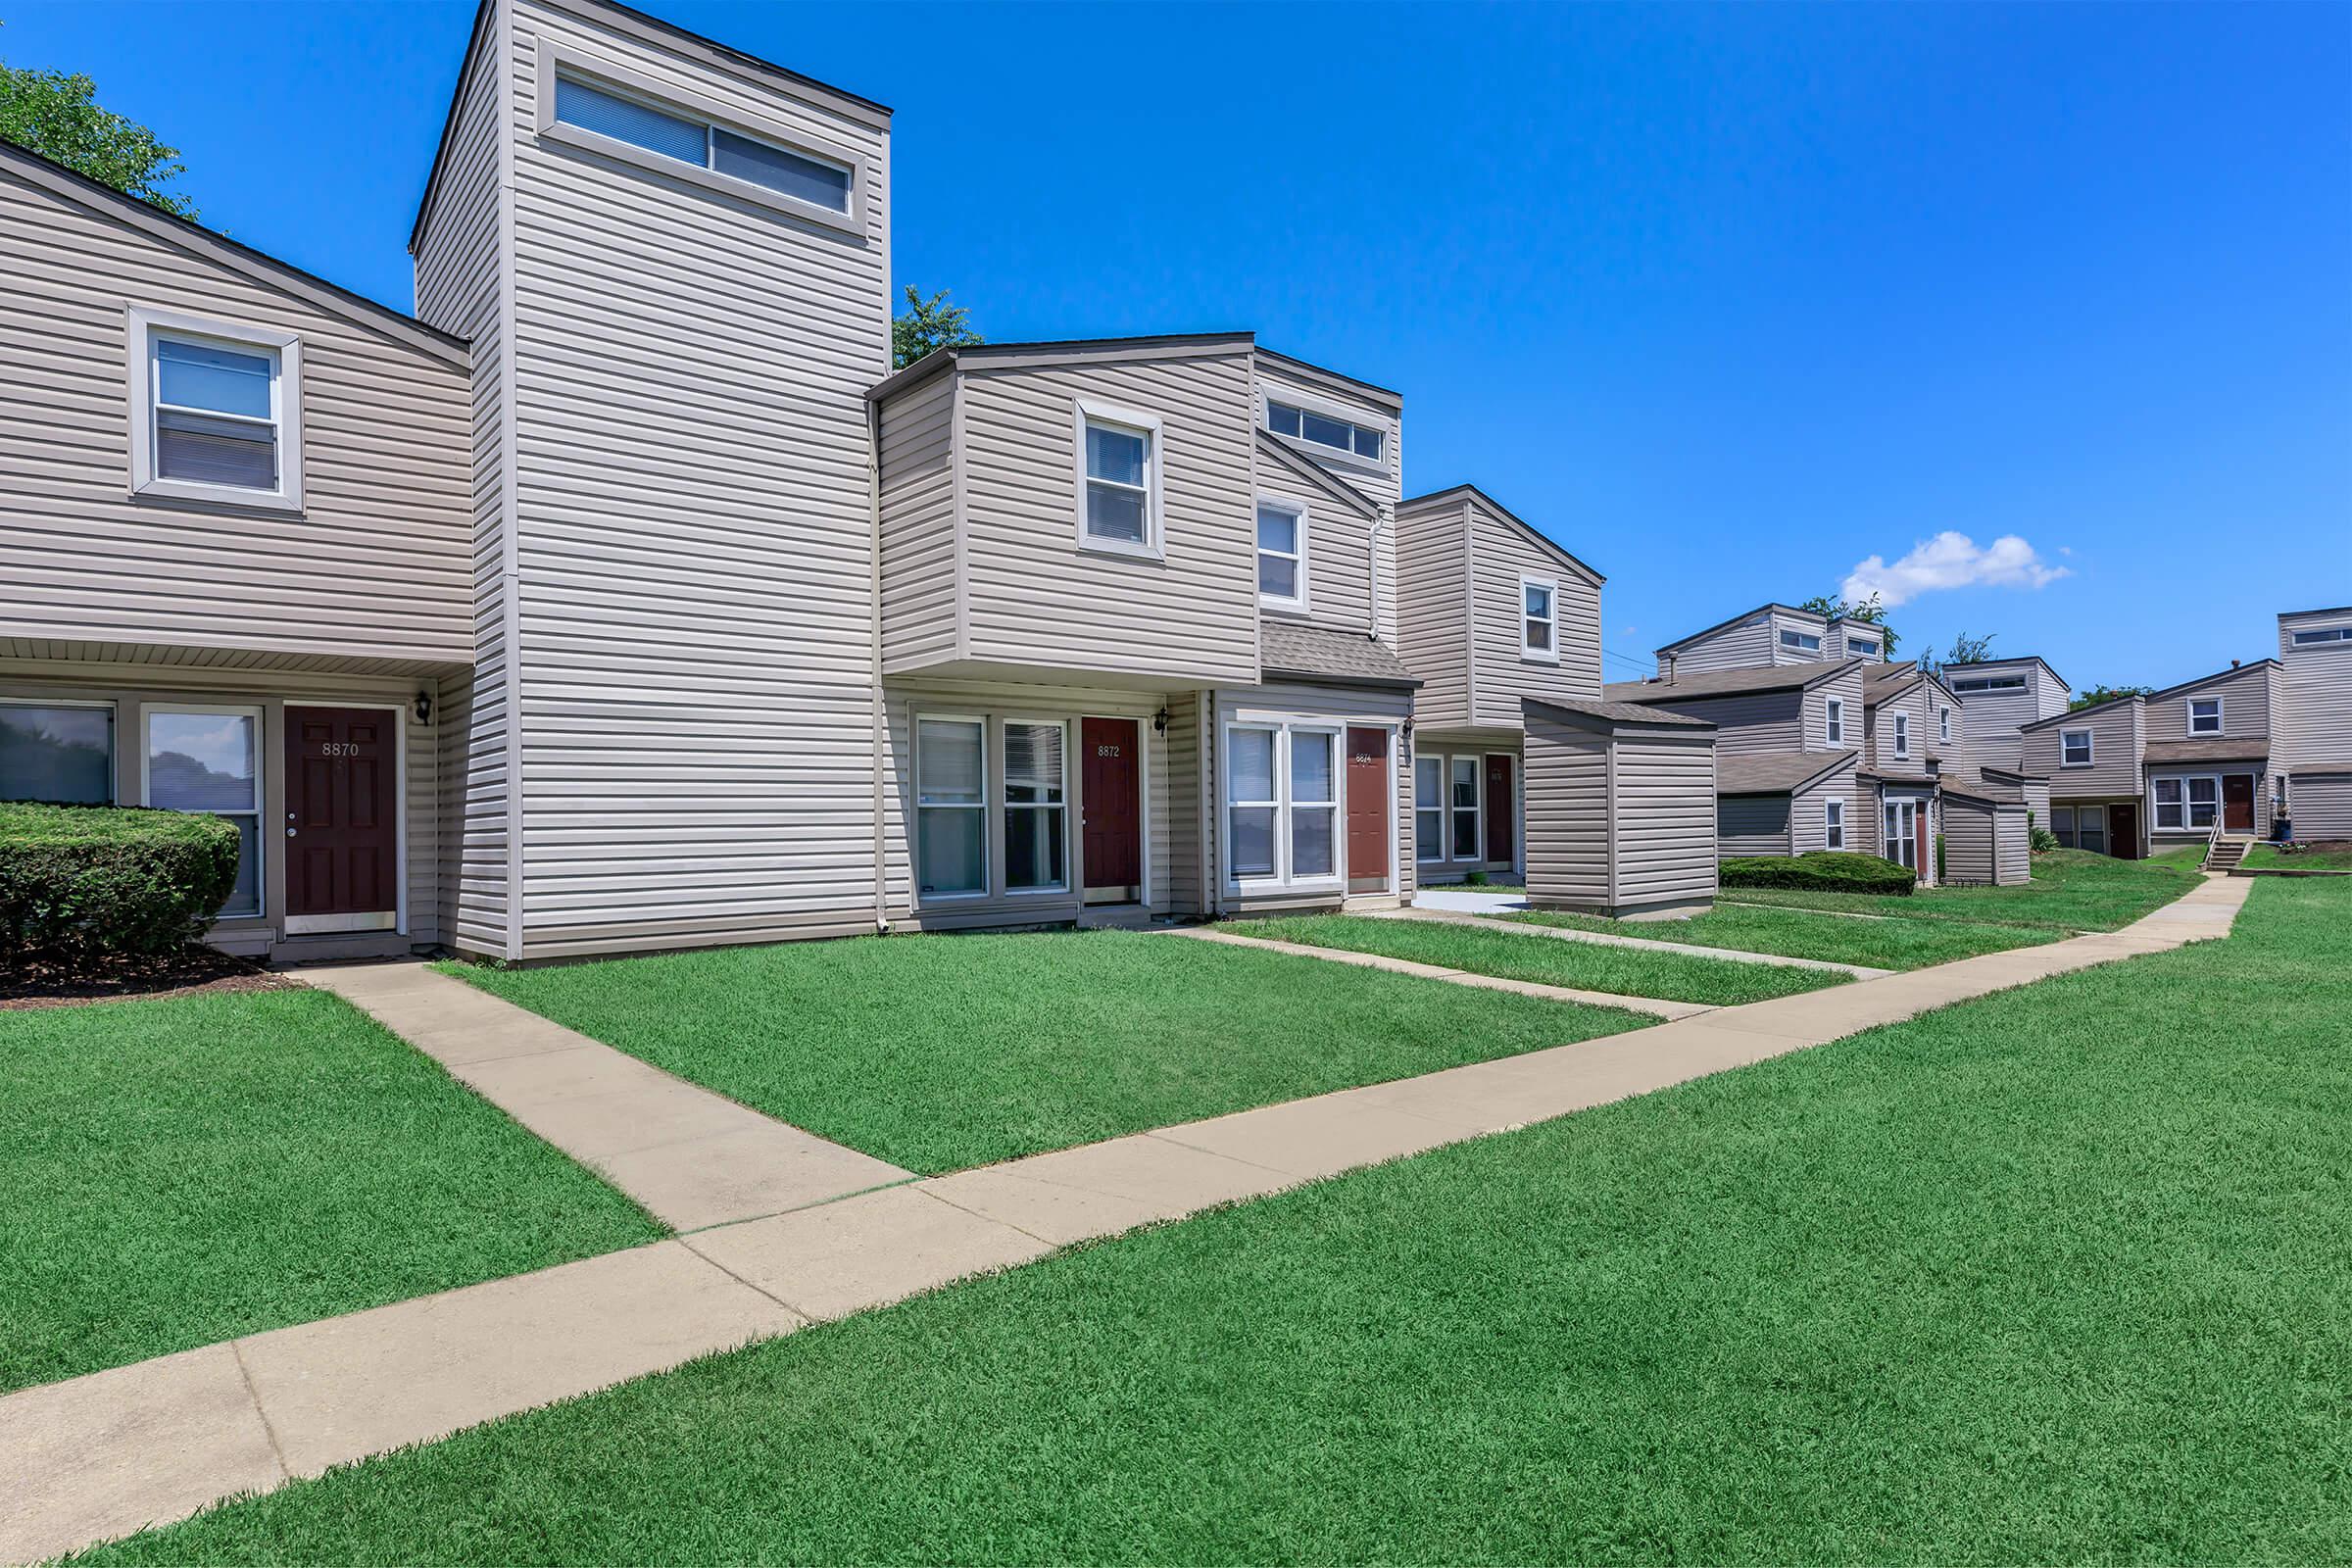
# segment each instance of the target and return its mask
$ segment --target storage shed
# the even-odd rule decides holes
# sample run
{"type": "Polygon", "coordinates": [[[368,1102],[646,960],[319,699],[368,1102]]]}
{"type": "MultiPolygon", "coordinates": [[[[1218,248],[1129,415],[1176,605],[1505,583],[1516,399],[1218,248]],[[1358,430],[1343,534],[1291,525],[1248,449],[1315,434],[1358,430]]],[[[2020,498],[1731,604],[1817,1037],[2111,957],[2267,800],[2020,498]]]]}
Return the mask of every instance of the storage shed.
{"type": "Polygon", "coordinates": [[[1941,792],[1944,865],[1941,880],[1949,885],[2018,885],[2030,881],[2029,807],[2023,797],[2005,787],[1945,780],[1941,792]]]}
{"type": "Polygon", "coordinates": [[[1526,883],[1532,906],[1611,915],[1662,914],[1696,910],[1711,905],[1717,890],[1715,725],[1641,704],[1527,700],[1523,702],[1525,745],[1526,883]]]}

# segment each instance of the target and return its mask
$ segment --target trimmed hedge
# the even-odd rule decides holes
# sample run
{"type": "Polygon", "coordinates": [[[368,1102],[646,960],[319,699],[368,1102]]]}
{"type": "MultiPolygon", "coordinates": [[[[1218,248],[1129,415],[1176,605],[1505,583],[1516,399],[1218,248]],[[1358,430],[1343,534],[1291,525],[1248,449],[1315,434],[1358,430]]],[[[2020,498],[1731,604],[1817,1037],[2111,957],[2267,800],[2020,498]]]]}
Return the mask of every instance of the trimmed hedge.
{"type": "Polygon", "coordinates": [[[39,955],[73,958],[102,954],[159,954],[172,952],[197,936],[233,889],[240,855],[239,834],[231,823],[218,816],[139,808],[0,804],[0,961],[39,955]]]}
{"type": "Polygon", "coordinates": [[[1912,871],[1876,856],[1824,850],[1790,858],[1734,858],[1720,861],[1720,882],[1723,887],[1776,888],[1899,896],[1909,896],[1915,891],[1916,877],[1912,871]]]}

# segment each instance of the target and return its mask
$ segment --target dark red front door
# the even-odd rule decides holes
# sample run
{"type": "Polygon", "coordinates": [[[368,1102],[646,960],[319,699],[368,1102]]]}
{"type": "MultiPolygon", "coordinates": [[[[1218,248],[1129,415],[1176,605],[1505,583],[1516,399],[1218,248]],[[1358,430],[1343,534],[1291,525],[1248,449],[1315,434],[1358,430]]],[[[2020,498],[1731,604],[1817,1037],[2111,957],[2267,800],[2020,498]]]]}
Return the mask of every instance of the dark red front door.
{"type": "Polygon", "coordinates": [[[1350,727],[1347,733],[1347,872],[1349,891],[1371,891],[1386,888],[1390,866],[1389,840],[1390,780],[1385,730],[1350,727]]]}
{"type": "Polygon", "coordinates": [[[1140,725],[1138,720],[1089,717],[1082,721],[1083,865],[1087,894],[1125,901],[1140,897],[1142,874],[1140,789],[1140,725]]]}
{"type": "Polygon", "coordinates": [[[1487,861],[1507,865],[1513,862],[1516,833],[1512,757],[1502,754],[1490,754],[1485,760],[1487,816],[1485,829],[1487,861]]]}
{"type": "Polygon", "coordinates": [[[2235,832],[2252,832],[2255,824],[2254,802],[2254,777],[2248,774],[2229,774],[2223,776],[2221,783],[2224,808],[2224,825],[2226,830],[2235,832]]]}
{"type": "Polygon", "coordinates": [[[2118,803],[2108,808],[2109,853],[2112,857],[2134,860],[2141,858],[2136,819],[2136,806],[2118,803]]]}
{"type": "Polygon", "coordinates": [[[390,928],[397,906],[396,714],[379,710],[286,708],[286,894],[290,930],[390,928]]]}
{"type": "Polygon", "coordinates": [[[1921,802],[1916,814],[1914,824],[1916,862],[1916,870],[1923,879],[1932,875],[1933,862],[1930,857],[1930,810],[1926,802],[1921,802]]]}

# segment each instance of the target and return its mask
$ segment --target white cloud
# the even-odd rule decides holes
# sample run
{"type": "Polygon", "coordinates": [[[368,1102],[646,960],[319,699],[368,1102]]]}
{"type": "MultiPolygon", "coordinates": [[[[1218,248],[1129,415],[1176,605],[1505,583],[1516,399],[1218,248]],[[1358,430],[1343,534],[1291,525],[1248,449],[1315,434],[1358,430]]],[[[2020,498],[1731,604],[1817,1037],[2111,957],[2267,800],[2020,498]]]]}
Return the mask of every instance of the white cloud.
{"type": "Polygon", "coordinates": [[[1876,553],[1856,564],[1840,586],[1845,599],[1859,604],[1875,593],[1886,608],[1897,607],[1930,592],[1975,586],[2037,589],[2071,574],[2071,568],[2046,564],[2023,536],[2005,534],[1982,549],[1966,534],[1948,529],[1916,544],[1910,552],[1891,564],[1876,553]]]}

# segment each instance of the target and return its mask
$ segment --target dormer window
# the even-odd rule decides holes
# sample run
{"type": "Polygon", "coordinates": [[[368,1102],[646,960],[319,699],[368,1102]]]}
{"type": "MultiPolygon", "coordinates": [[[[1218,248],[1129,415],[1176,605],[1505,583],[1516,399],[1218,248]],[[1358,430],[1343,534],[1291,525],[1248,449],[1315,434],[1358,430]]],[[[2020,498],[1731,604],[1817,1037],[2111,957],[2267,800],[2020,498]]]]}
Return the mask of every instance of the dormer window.
{"type": "Polygon", "coordinates": [[[1161,554],[1158,463],[1159,420],[1149,415],[1081,400],[1077,402],[1076,507],[1080,546],[1093,550],[1156,557],[1161,554]]]}
{"type": "Polygon", "coordinates": [[[1957,680],[1952,689],[1963,695],[1995,691],[2024,690],[2027,684],[2024,676],[1998,676],[1957,680]]]}
{"type": "Polygon", "coordinates": [[[300,386],[301,345],[295,334],[133,308],[128,317],[132,393],[131,490],[138,496],[298,511],[302,503],[300,386]]]}
{"type": "Polygon", "coordinates": [[[2187,706],[2187,733],[2191,736],[2220,736],[2223,732],[2223,700],[2219,698],[2189,699],[2187,706]]]}
{"type": "Polygon", "coordinates": [[[1386,454],[1385,431],[1296,405],[1271,399],[1266,403],[1267,426],[1274,433],[1373,463],[1384,463],[1386,454]]]}
{"type": "Polygon", "coordinates": [[[1870,639],[1849,637],[1846,643],[1847,656],[1869,659],[1876,659],[1880,652],[1880,643],[1870,639]]]}
{"type": "Polygon", "coordinates": [[[1522,659],[1551,662],[1558,662],[1556,612],[1556,583],[1550,579],[1528,577],[1522,579],[1523,622],[1522,659]]]}
{"type": "Polygon", "coordinates": [[[1821,637],[1815,634],[1805,633],[1789,629],[1782,629],[1779,634],[1780,646],[1786,649],[1802,652],[1819,653],[1821,646],[1821,637]]]}
{"type": "Polygon", "coordinates": [[[2352,643],[2352,625],[2293,631],[2291,643],[2295,646],[2306,646],[2326,644],[2352,643]]]}

